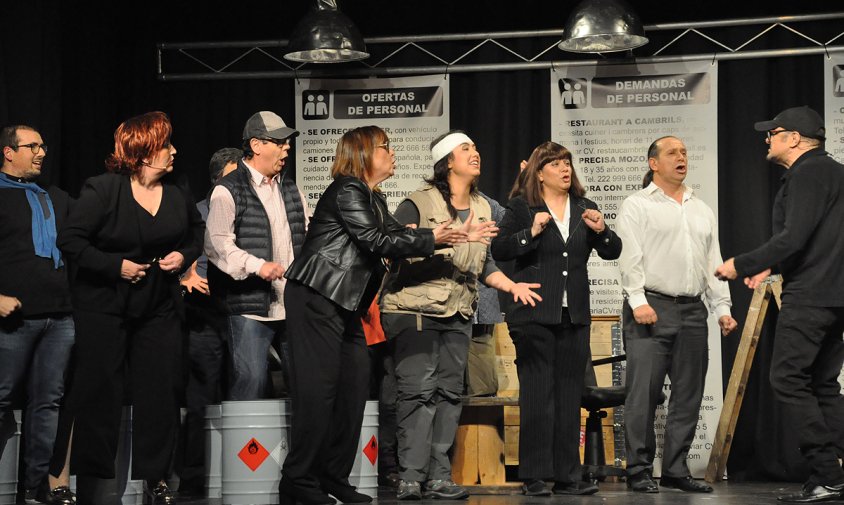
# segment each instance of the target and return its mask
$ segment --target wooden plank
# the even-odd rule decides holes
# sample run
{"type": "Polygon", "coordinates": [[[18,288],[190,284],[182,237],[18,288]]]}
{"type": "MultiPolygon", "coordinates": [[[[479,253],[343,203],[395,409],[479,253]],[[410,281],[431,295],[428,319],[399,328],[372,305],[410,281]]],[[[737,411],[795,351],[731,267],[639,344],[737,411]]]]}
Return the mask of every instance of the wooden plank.
{"type": "Polygon", "coordinates": [[[595,359],[612,356],[612,341],[592,341],[590,345],[593,360],[595,359]]]}
{"type": "Polygon", "coordinates": [[[478,465],[479,481],[481,485],[503,485],[506,481],[506,476],[504,460],[503,415],[503,407],[488,407],[479,409],[477,426],[478,432],[478,465]]]}
{"type": "Polygon", "coordinates": [[[506,426],[520,426],[520,408],[517,406],[505,406],[503,410],[504,419],[503,424],[506,426]]]}
{"type": "Polygon", "coordinates": [[[781,308],[782,303],[781,299],[782,295],[782,280],[780,275],[772,276],[775,280],[771,284],[771,289],[775,298],[778,308],[781,308]]]}
{"type": "Polygon", "coordinates": [[[452,480],[456,483],[462,485],[475,485],[479,480],[478,453],[478,430],[476,409],[468,408],[463,410],[454,443],[452,459],[452,480]]]}
{"type": "Polygon", "coordinates": [[[464,407],[490,407],[519,406],[518,397],[500,397],[497,396],[493,397],[462,397],[461,401],[464,407]]]}
{"type": "MultiPolygon", "coordinates": [[[[721,480],[726,470],[726,463],[728,459],[733,435],[741,407],[750,370],[759,339],[772,292],[772,284],[766,282],[758,287],[754,292],[748,311],[724,400],[716,434],[705,477],[706,482],[714,483],[721,480]]],[[[781,281],[774,281],[778,285],[781,290],[781,281]]]]}
{"type": "Polygon", "coordinates": [[[504,426],[504,438],[505,442],[504,453],[504,459],[505,465],[518,465],[519,461],[519,438],[520,426],[504,426]]]}
{"type": "Polygon", "coordinates": [[[610,320],[604,321],[593,321],[590,328],[590,342],[594,343],[597,342],[602,342],[611,343],[612,337],[612,328],[615,322],[610,320]]]}
{"type": "Polygon", "coordinates": [[[496,348],[496,355],[501,356],[515,356],[516,352],[515,347],[510,336],[506,323],[499,323],[495,325],[493,332],[496,348]]]}
{"type": "Polygon", "coordinates": [[[497,373],[499,384],[499,392],[498,396],[505,396],[499,393],[502,391],[511,391],[519,389],[519,383],[516,365],[514,356],[496,356],[497,369],[497,373]]]}

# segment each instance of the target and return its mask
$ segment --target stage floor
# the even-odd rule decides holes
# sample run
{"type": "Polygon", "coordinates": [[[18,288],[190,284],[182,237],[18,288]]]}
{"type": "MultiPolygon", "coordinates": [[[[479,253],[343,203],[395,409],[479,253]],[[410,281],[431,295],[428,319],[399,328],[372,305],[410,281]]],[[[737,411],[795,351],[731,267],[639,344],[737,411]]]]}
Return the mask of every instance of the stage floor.
{"type": "MultiPolygon", "coordinates": [[[[773,504],[778,503],[776,497],[781,494],[799,491],[800,485],[796,483],[735,483],[723,482],[714,486],[714,492],[709,494],[698,494],[666,489],[657,494],[645,494],[628,492],[624,483],[601,483],[599,493],[589,496],[565,496],[555,495],[548,497],[526,497],[520,494],[508,495],[473,495],[463,502],[467,505],[595,505],[682,505],[740,505],[773,504]]],[[[382,489],[376,503],[380,505],[406,505],[419,502],[396,501],[394,491],[382,489]]],[[[190,500],[181,499],[178,504],[203,505],[219,505],[221,500],[190,500]]],[[[445,503],[441,500],[423,500],[424,503],[445,503]]]]}

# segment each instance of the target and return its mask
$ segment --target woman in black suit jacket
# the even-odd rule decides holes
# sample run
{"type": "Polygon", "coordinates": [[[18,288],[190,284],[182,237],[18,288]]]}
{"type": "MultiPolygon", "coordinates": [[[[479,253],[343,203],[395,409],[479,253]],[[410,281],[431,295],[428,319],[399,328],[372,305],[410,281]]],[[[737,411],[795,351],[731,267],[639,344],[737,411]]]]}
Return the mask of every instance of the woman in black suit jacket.
{"type": "Polygon", "coordinates": [[[428,256],[434,253],[435,244],[449,244],[467,239],[465,231],[449,229],[450,221],[432,230],[408,228],[398,223],[389,212],[378,185],[395,173],[395,154],[384,131],[374,125],[349,130],[340,139],[331,172],[334,179],[319,200],[300,253],[285,274],[289,281],[284,292],[292,371],[291,391],[293,416],[290,450],[284,462],[279,490],[280,504],[334,504],[328,493],[345,503],[371,502],[369,496],[357,492],[347,480],[356,455],[369,383],[369,359],[361,319],[374,299],[386,271],[382,258],[428,256]]]}
{"type": "MultiPolygon", "coordinates": [[[[151,503],[176,503],[165,482],[178,430],[178,400],[179,368],[182,343],[181,324],[183,309],[178,276],[201,253],[204,225],[187,185],[172,180],[174,147],[169,143],[172,129],[168,118],[163,112],[152,112],[128,119],[116,129],[114,152],[106,162],[108,172],[87,180],[57,242],[77,270],[71,285],[76,328],[75,369],[71,384],[63,426],[72,427],[72,465],[79,475],[113,478],[125,382],[129,385],[133,408],[133,478],[146,480],[145,494],[151,503]]],[[[65,454],[55,454],[52,474],[65,463],[65,454]]]]}
{"type": "Polygon", "coordinates": [[[590,312],[587,261],[593,249],[604,259],[616,259],[621,251],[621,239],[607,227],[595,203],[583,197],[585,192],[575,173],[570,151],[555,143],[546,141],[534,150],[520,179],[519,195],[509,201],[498,237],[492,241],[492,255],[497,260],[515,260],[513,280],[517,282],[542,283],[539,293],[544,300],[534,308],[509,302],[505,310],[508,326],[516,348],[520,391],[521,423],[519,457],[519,476],[524,481],[523,492],[528,495],[548,495],[544,480],[551,478],[556,482],[552,490],[558,494],[590,494],[598,491],[596,486],[582,482],[579,469],[580,402],[586,365],[589,358],[590,312]]]}

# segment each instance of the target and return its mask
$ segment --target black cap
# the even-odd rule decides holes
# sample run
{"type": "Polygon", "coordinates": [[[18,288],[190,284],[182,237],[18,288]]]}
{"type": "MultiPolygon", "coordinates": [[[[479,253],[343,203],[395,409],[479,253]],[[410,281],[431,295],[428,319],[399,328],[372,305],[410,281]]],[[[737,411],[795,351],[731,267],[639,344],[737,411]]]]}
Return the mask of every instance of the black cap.
{"type": "Polygon", "coordinates": [[[755,123],[755,131],[769,131],[779,127],[789,131],[795,131],[806,137],[821,140],[825,140],[825,129],[823,120],[817,112],[807,106],[800,106],[787,109],[779,113],[774,119],[755,123]]]}
{"type": "Polygon", "coordinates": [[[261,111],[254,114],[247,120],[243,133],[243,140],[248,140],[252,138],[266,138],[278,140],[284,140],[299,135],[299,132],[292,128],[288,127],[280,116],[270,111],[261,111]]]}

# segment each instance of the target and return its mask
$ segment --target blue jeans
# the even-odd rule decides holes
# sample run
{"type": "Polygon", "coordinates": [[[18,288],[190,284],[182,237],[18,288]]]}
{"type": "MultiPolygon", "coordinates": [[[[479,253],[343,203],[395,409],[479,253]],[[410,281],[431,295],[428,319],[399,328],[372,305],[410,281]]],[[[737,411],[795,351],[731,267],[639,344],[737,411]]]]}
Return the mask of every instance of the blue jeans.
{"type": "Polygon", "coordinates": [[[279,338],[281,350],[280,354],[285,381],[289,376],[287,342],[284,336],[285,326],[285,321],[261,321],[252,319],[239,315],[228,316],[229,337],[228,341],[231,360],[228,400],[245,401],[265,398],[268,353],[270,346],[275,338],[279,338]]]}
{"type": "MultiPolygon", "coordinates": [[[[27,400],[23,430],[25,437],[23,456],[25,486],[29,489],[37,487],[47,475],[56,435],[59,407],[64,391],[64,373],[68,363],[75,335],[73,318],[69,315],[62,317],[35,318],[0,321],[0,427],[0,432],[6,433],[14,419],[12,414],[13,404],[18,391],[26,391],[27,400]]],[[[6,444],[4,439],[0,445],[6,444]]]]}

